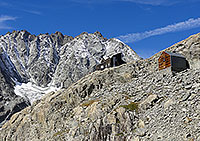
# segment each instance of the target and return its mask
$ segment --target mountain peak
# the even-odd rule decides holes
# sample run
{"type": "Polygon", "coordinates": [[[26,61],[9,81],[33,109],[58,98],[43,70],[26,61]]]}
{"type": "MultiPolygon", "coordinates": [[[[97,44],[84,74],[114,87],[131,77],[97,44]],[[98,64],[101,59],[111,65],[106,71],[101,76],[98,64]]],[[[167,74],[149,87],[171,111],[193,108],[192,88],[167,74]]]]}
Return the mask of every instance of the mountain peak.
{"type": "Polygon", "coordinates": [[[1,38],[2,47],[7,57],[7,64],[5,64],[6,68],[12,68],[9,73],[14,80],[19,81],[18,78],[20,78],[20,82],[25,83],[29,82],[36,86],[43,87],[47,87],[50,85],[57,87],[67,87],[74,82],[78,80],[89,73],[94,71],[95,65],[97,65],[101,60],[103,58],[109,57],[117,53],[122,53],[124,61],[128,62],[141,59],[140,57],[126,45],[118,41],[110,40],[106,40],[98,31],[92,34],[85,32],[74,38],[70,36],[64,35],[60,32],[57,31],[53,34],[41,34],[37,36],[31,35],[26,29],[21,31],[14,31],[7,36],[7,38],[1,38]]]}
{"type": "Polygon", "coordinates": [[[104,38],[102,34],[98,31],[97,31],[93,33],[94,35],[104,38]]]}

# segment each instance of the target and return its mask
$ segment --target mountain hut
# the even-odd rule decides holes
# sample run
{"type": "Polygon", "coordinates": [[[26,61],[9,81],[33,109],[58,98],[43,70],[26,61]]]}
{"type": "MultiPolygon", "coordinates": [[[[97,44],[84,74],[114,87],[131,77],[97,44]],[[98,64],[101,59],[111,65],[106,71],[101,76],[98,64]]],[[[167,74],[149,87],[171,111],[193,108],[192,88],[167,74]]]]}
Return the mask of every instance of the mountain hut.
{"type": "Polygon", "coordinates": [[[121,65],[125,63],[126,63],[126,62],[122,60],[122,53],[118,53],[118,54],[112,56],[112,57],[105,60],[103,59],[100,64],[99,64],[95,66],[95,70],[103,70],[103,69],[117,66],[121,65]]]}
{"type": "Polygon", "coordinates": [[[158,64],[159,70],[163,70],[167,68],[171,70],[169,71],[175,72],[179,72],[184,70],[188,68],[189,68],[189,64],[185,57],[180,54],[176,53],[166,52],[168,51],[163,51],[158,60],[158,64]]]}

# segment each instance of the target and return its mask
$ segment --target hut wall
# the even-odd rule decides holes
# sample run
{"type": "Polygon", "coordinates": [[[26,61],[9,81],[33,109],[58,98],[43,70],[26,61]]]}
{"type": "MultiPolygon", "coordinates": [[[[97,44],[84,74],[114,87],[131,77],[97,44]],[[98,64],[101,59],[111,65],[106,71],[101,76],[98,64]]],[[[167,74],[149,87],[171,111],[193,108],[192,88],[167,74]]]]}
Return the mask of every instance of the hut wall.
{"type": "Polygon", "coordinates": [[[179,72],[184,70],[188,68],[187,61],[185,58],[175,56],[171,56],[172,67],[172,71],[176,71],[179,72]]]}
{"type": "Polygon", "coordinates": [[[164,52],[163,52],[158,60],[159,67],[159,71],[160,70],[167,68],[171,66],[171,59],[170,55],[164,52]]]}

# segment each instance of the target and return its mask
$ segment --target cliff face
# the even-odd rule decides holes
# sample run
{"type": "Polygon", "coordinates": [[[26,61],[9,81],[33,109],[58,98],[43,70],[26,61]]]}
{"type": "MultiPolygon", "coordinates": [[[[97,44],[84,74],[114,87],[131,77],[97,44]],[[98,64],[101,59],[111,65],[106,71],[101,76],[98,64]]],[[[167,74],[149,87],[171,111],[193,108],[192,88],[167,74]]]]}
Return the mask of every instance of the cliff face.
{"type": "Polygon", "coordinates": [[[99,32],[95,32],[94,34],[83,33],[80,35],[74,38],[71,42],[67,43],[61,48],[59,53],[60,58],[53,78],[52,83],[58,87],[63,87],[67,88],[67,87],[81,78],[87,74],[88,74],[94,71],[95,64],[99,64],[103,57],[105,59],[114,55],[118,53],[122,53],[124,61],[129,62],[142,59],[132,50],[132,49],[120,41],[116,39],[107,39],[102,36],[99,32]]]}
{"type": "Polygon", "coordinates": [[[29,101],[26,100],[21,97],[16,95],[14,92],[14,87],[10,80],[10,79],[5,72],[1,70],[0,73],[0,128],[4,122],[5,123],[8,119],[9,120],[11,116],[15,113],[20,111],[26,107],[30,105],[29,101]]]}
{"type": "Polygon", "coordinates": [[[8,62],[5,67],[10,68],[9,73],[13,79],[19,82],[32,82],[38,86],[45,87],[52,84],[58,87],[68,87],[71,83],[76,81],[90,72],[94,71],[94,66],[102,59],[113,55],[117,53],[122,52],[125,61],[129,62],[135,60],[139,60],[140,58],[133,50],[123,43],[116,39],[106,39],[98,32],[91,34],[85,32],[78,36],[74,38],[70,36],[64,35],[59,32],[50,35],[48,34],[41,34],[37,36],[31,34],[26,31],[14,31],[5,35],[0,37],[1,55],[5,56],[2,60],[5,58],[8,58],[8,62]]]}
{"type": "MultiPolygon", "coordinates": [[[[135,141],[142,140],[175,140],[179,141],[188,140],[200,140],[200,127],[199,123],[200,111],[200,69],[196,65],[192,65],[191,69],[175,74],[165,73],[157,71],[157,60],[160,55],[157,54],[149,59],[136,61],[117,67],[94,72],[84,77],[66,89],[61,89],[60,91],[49,93],[39,101],[34,102],[31,106],[13,115],[9,121],[2,127],[0,136],[2,140],[78,140],[135,140],[135,141]]],[[[194,50],[199,50],[198,44],[199,40],[194,39],[194,50]]],[[[198,54],[193,55],[195,56],[191,56],[190,64],[192,64],[198,54]]],[[[177,49],[179,46],[178,44],[166,50],[177,49]]],[[[188,51],[191,51],[191,46],[188,46],[188,51]]],[[[194,38],[200,35],[195,35],[194,38]]],[[[185,41],[189,41],[187,38],[185,41]]]]}
{"type": "MultiPolygon", "coordinates": [[[[50,35],[48,34],[41,34],[37,36],[31,34],[24,30],[22,31],[14,31],[0,37],[0,68],[3,76],[2,81],[5,77],[7,83],[2,82],[2,89],[0,91],[2,99],[9,99],[9,103],[7,103],[8,100],[6,100],[0,104],[1,107],[3,107],[0,112],[1,117],[0,118],[0,123],[6,120],[8,114],[10,118],[10,116],[20,110],[10,110],[10,108],[5,108],[6,103],[15,107],[16,107],[21,95],[21,101],[29,103],[39,99],[48,92],[62,88],[66,88],[81,78],[93,71],[96,64],[100,62],[102,58],[109,57],[117,53],[122,52],[124,61],[128,62],[141,59],[135,52],[126,45],[120,41],[116,39],[105,39],[98,31],[92,34],[84,33],[74,38],[70,36],[64,35],[59,32],[50,35]],[[9,91],[6,96],[4,93],[3,85],[7,85],[9,91]]],[[[22,109],[28,105],[24,105],[18,109],[22,109]]]]}

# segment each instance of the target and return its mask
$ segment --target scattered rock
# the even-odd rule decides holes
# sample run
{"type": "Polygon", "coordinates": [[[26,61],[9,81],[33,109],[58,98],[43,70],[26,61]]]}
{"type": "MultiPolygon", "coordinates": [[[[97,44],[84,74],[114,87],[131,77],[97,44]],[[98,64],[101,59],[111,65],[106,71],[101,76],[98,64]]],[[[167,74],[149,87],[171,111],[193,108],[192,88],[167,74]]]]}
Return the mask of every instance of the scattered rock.
{"type": "Polygon", "coordinates": [[[164,108],[167,109],[167,108],[175,103],[174,100],[170,99],[164,103],[164,108]]]}
{"type": "Polygon", "coordinates": [[[143,120],[142,122],[141,118],[138,122],[138,127],[141,128],[145,128],[145,124],[143,120]]]}
{"type": "Polygon", "coordinates": [[[150,106],[154,106],[153,105],[157,99],[159,97],[156,95],[152,94],[148,96],[140,105],[141,108],[146,109],[152,107],[150,106]]]}

